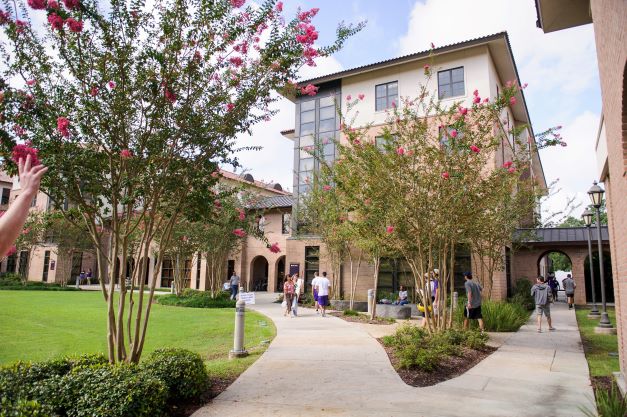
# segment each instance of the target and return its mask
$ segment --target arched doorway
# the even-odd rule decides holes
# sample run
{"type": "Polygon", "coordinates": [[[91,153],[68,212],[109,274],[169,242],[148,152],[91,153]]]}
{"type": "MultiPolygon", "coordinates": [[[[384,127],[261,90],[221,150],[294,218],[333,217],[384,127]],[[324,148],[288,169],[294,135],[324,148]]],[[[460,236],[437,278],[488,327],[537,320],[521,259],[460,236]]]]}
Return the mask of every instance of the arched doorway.
{"type": "Polygon", "coordinates": [[[255,291],[267,291],[268,281],[268,271],[269,267],[268,262],[265,257],[261,256],[256,256],[251,263],[251,277],[250,290],[255,291]]]}
{"type": "Polygon", "coordinates": [[[285,265],[285,256],[281,256],[278,260],[277,262],[276,271],[276,283],[275,288],[276,292],[282,292],[283,290],[283,285],[286,272],[285,265]]]}
{"type": "MultiPolygon", "coordinates": [[[[611,256],[609,252],[603,251],[604,277],[606,302],[613,303],[614,301],[614,293],[611,260],[611,256]]],[[[593,252],[592,256],[594,273],[595,293],[596,302],[601,303],[601,287],[598,252],[593,252]]],[[[586,298],[587,302],[592,302],[592,297],[590,269],[590,257],[586,256],[584,263],[584,271],[586,286],[586,298]]]]}
{"type": "MultiPolygon", "coordinates": [[[[537,265],[538,275],[542,275],[547,280],[549,276],[554,275],[559,284],[559,288],[563,290],[562,280],[569,274],[572,274],[573,266],[571,258],[564,252],[560,250],[552,249],[546,251],[539,256],[537,265]]],[[[536,277],[532,277],[532,281],[535,282],[536,277]]]]}

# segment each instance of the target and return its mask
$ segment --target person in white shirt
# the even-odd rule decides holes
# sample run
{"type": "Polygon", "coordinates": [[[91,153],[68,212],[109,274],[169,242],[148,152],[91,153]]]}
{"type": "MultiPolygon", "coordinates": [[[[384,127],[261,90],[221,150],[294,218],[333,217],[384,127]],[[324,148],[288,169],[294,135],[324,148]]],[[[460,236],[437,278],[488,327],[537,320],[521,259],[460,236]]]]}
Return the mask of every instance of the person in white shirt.
{"type": "Polygon", "coordinates": [[[294,284],[295,288],[295,292],[293,300],[292,309],[293,316],[295,317],[297,316],[297,312],[298,302],[300,296],[303,291],[304,283],[303,278],[298,276],[298,274],[294,274],[293,277],[294,284]]]}
{"type": "Polygon", "coordinates": [[[322,310],[322,316],[325,317],[326,308],[329,304],[329,295],[330,281],[326,276],[326,272],[322,272],[322,277],[318,277],[318,280],[316,284],[318,289],[318,303],[322,310]]]}
{"type": "Polygon", "coordinates": [[[318,273],[317,270],[314,274],[314,277],[311,283],[312,289],[312,293],[314,300],[315,307],[317,314],[319,311],[318,296],[318,292],[317,283],[320,278],[319,276],[318,278],[318,273]]]}
{"type": "Polygon", "coordinates": [[[408,304],[408,293],[404,288],[402,285],[399,288],[399,295],[397,301],[393,304],[398,305],[403,305],[408,304]]]}

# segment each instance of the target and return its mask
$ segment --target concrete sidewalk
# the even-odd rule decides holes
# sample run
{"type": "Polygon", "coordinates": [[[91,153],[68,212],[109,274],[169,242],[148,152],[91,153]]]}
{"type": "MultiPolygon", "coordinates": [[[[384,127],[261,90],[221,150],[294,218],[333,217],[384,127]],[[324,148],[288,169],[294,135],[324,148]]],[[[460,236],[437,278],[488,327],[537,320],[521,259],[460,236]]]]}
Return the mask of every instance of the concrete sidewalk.
{"type": "Polygon", "coordinates": [[[554,305],[553,314],[556,332],[537,334],[533,319],[518,332],[511,335],[497,351],[460,377],[426,388],[416,388],[406,385],[393,369],[383,347],[362,328],[334,317],[319,317],[313,310],[301,309],[299,318],[283,318],[281,305],[272,303],[274,295],[258,294],[254,309],[270,317],[276,324],[277,336],[263,356],[212,402],[196,412],[193,417],[222,416],[391,416],[579,416],[578,405],[590,406],[593,393],[590,385],[587,363],[583,353],[574,313],[561,303],[554,305]]]}

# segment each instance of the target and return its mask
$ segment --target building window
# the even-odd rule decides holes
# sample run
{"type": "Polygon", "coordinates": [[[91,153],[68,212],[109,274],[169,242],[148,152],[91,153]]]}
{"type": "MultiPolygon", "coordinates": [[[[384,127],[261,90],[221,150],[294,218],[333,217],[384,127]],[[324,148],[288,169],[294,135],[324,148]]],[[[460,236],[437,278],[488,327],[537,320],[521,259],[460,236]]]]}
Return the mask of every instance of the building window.
{"type": "Polygon", "coordinates": [[[311,282],[315,276],[316,272],[319,272],[319,257],[320,253],[319,246],[305,246],[305,287],[306,291],[311,289],[311,282]]]}
{"type": "Polygon", "coordinates": [[[184,262],[184,266],[183,275],[184,279],[183,288],[190,288],[191,282],[192,261],[192,259],[186,259],[184,262]]]}
{"type": "MultiPolygon", "coordinates": [[[[72,252],[71,275],[70,279],[74,278],[73,279],[72,283],[76,283],[77,278],[79,277],[82,269],[82,265],[83,253],[81,252],[72,252]]],[[[119,276],[119,260],[118,262],[118,272],[115,277],[119,276]]]]}
{"type": "Polygon", "coordinates": [[[50,251],[45,251],[44,261],[42,279],[43,282],[47,282],[48,280],[49,267],[50,257],[50,251]]]}
{"type": "Polygon", "coordinates": [[[161,282],[161,287],[171,287],[174,278],[173,273],[173,263],[171,259],[165,259],[162,261],[161,282]]]}
{"type": "Polygon", "coordinates": [[[2,192],[0,201],[0,205],[5,205],[9,203],[9,199],[11,190],[10,188],[2,188],[2,192]]]}
{"type": "Polygon", "coordinates": [[[464,68],[462,67],[452,69],[438,72],[438,95],[439,99],[443,99],[451,97],[461,96],[465,94],[464,75],[464,68]]]}
{"type": "Polygon", "coordinates": [[[378,300],[386,299],[392,301],[396,301],[401,284],[408,292],[409,300],[413,303],[416,292],[414,290],[414,281],[409,267],[406,262],[399,259],[387,258],[383,258],[381,261],[378,278],[377,295],[378,300]]]}
{"type": "Polygon", "coordinates": [[[7,267],[6,272],[9,273],[14,273],[16,272],[17,260],[17,255],[18,254],[14,253],[13,254],[7,257],[7,267]]]}
{"type": "Polygon", "coordinates": [[[282,216],[282,234],[290,234],[290,230],[291,214],[289,213],[283,213],[282,216]]]}
{"type": "Polygon", "coordinates": [[[200,285],[201,267],[201,255],[200,251],[197,255],[196,270],[196,284],[195,288],[198,289],[200,289],[200,285]]]}
{"type": "Polygon", "coordinates": [[[376,111],[382,111],[390,108],[398,102],[398,81],[377,85],[375,87],[375,93],[376,99],[375,103],[376,111]]]}
{"type": "Polygon", "coordinates": [[[27,278],[29,258],[29,251],[21,251],[19,257],[19,262],[18,271],[19,275],[23,277],[23,278],[27,278]]]}

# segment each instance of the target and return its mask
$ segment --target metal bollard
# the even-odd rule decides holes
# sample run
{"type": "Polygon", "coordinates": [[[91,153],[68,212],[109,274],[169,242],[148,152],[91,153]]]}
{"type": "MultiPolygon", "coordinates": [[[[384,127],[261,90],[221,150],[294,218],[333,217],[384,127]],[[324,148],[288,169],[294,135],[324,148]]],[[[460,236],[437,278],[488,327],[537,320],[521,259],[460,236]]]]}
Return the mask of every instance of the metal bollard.
{"type": "Polygon", "coordinates": [[[242,300],[238,300],[236,304],[235,323],[234,342],[233,349],[229,353],[229,359],[244,357],[248,355],[248,352],[244,348],[244,331],[245,309],[245,302],[242,300]]]}
{"type": "Polygon", "coordinates": [[[455,309],[457,308],[458,300],[458,293],[456,290],[453,294],[452,303],[453,309],[455,309]]]}
{"type": "Polygon", "coordinates": [[[374,289],[368,289],[367,304],[368,302],[367,309],[368,314],[371,314],[372,312],[372,308],[374,296],[374,289]]]}

